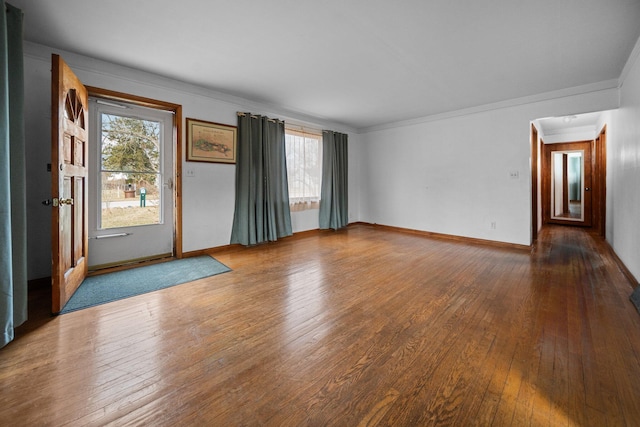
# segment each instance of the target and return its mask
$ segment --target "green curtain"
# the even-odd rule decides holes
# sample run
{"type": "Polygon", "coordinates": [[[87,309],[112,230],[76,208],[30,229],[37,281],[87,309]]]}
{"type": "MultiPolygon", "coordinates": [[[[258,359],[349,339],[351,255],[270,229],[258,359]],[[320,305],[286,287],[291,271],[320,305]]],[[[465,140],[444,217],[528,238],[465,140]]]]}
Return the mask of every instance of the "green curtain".
{"type": "Polygon", "coordinates": [[[3,12],[0,21],[0,180],[0,320],[2,324],[2,336],[0,340],[0,348],[14,339],[14,328],[27,320],[27,278],[26,255],[26,198],[24,128],[24,81],[22,39],[22,11],[2,1],[3,12]]]}
{"type": "Polygon", "coordinates": [[[235,212],[231,237],[231,243],[238,243],[244,245],[253,245],[264,242],[273,241],[292,234],[286,166],[284,122],[246,113],[238,113],[238,142],[237,147],[235,212]]]}
{"type": "Polygon", "coordinates": [[[336,230],[345,226],[349,223],[348,214],[348,135],[326,130],[323,133],[323,162],[321,196],[319,212],[319,225],[320,229],[332,229],[336,230]]]}

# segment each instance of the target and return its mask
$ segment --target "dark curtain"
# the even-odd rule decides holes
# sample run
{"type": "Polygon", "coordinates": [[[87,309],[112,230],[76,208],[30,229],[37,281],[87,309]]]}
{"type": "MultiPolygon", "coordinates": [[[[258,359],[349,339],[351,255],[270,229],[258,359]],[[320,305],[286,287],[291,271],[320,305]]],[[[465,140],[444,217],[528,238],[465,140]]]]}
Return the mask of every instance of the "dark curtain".
{"type": "Polygon", "coordinates": [[[273,241],[292,234],[286,166],[285,139],[284,122],[246,113],[238,113],[238,134],[236,176],[236,198],[231,243],[239,243],[243,245],[253,245],[264,242],[273,241]]]}
{"type": "Polygon", "coordinates": [[[332,229],[336,230],[345,226],[349,223],[348,214],[348,135],[325,130],[323,133],[323,163],[321,197],[319,213],[319,225],[320,229],[332,229]]]}
{"type": "Polygon", "coordinates": [[[22,11],[2,1],[2,15],[0,19],[0,245],[0,320],[2,324],[2,336],[0,340],[0,348],[14,339],[14,328],[27,320],[27,277],[26,254],[26,192],[24,130],[24,81],[22,39],[22,11]]]}

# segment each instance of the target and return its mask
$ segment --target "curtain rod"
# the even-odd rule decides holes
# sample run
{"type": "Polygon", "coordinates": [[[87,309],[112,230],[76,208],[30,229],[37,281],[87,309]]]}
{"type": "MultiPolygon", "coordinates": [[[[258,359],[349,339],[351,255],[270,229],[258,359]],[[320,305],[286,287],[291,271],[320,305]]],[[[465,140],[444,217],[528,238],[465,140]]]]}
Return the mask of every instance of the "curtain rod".
{"type": "Polygon", "coordinates": [[[284,123],[282,120],[269,118],[265,116],[256,115],[250,114],[252,113],[237,112],[237,116],[243,117],[248,116],[251,118],[258,119],[256,118],[266,117],[268,121],[275,123],[281,122],[284,123]]]}
{"type": "Polygon", "coordinates": [[[316,128],[305,126],[288,124],[288,122],[285,126],[285,128],[290,130],[292,131],[299,132],[305,134],[316,135],[321,136],[323,131],[324,130],[316,128]]]}
{"type": "Polygon", "coordinates": [[[321,132],[322,130],[317,128],[313,128],[313,127],[296,124],[292,124],[288,123],[287,126],[288,128],[301,131],[302,132],[306,131],[313,132],[321,132]]]}

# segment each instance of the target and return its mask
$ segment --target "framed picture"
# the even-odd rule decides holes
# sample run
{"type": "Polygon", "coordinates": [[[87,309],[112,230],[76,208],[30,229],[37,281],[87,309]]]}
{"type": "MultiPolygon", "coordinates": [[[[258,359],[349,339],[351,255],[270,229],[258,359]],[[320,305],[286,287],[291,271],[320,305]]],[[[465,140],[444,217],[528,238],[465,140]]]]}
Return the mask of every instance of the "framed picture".
{"type": "Polygon", "coordinates": [[[233,126],[187,118],[186,123],[187,128],[186,133],[186,161],[192,161],[222,163],[228,163],[232,164],[236,163],[237,128],[233,126]]]}

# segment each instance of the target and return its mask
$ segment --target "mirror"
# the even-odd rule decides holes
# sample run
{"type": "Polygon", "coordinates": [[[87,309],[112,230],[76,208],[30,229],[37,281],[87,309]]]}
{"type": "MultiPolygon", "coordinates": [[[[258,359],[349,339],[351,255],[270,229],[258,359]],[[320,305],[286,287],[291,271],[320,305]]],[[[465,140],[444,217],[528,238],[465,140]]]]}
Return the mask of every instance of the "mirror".
{"type": "Polygon", "coordinates": [[[576,150],[574,151],[556,151],[552,152],[551,165],[551,218],[572,221],[583,221],[584,203],[584,187],[582,184],[584,181],[584,154],[583,150],[576,150]]]}

